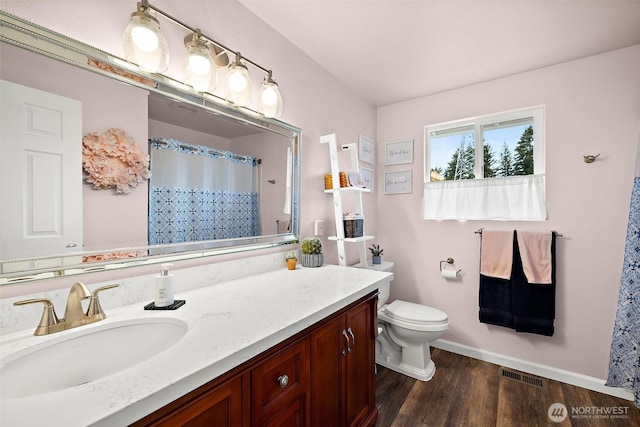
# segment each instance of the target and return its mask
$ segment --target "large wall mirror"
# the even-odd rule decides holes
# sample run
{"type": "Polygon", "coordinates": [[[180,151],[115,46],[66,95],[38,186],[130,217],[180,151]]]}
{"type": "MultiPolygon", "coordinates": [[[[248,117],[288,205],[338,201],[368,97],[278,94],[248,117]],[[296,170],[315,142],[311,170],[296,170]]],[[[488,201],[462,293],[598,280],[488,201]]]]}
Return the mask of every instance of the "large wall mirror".
{"type": "Polygon", "coordinates": [[[2,94],[0,117],[0,192],[3,207],[0,213],[0,284],[26,281],[277,246],[297,242],[299,225],[300,129],[274,119],[267,119],[252,110],[235,108],[222,99],[197,93],[183,84],[165,76],[147,74],[120,59],[92,47],[7,14],[0,12],[0,90],[2,94]]]}

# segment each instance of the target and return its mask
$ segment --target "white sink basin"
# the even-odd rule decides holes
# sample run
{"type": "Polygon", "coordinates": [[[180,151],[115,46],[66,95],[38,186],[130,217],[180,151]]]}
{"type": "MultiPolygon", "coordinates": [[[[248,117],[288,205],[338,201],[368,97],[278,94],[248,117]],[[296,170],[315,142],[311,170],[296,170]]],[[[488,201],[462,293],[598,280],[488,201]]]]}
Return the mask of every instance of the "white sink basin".
{"type": "Polygon", "coordinates": [[[54,338],[7,356],[0,363],[0,382],[2,386],[1,394],[3,399],[29,397],[58,391],[94,381],[116,373],[145,361],[174,345],[186,334],[188,327],[186,323],[176,319],[166,318],[144,318],[104,324],[97,324],[78,328],[65,333],[58,338],[54,338]]]}

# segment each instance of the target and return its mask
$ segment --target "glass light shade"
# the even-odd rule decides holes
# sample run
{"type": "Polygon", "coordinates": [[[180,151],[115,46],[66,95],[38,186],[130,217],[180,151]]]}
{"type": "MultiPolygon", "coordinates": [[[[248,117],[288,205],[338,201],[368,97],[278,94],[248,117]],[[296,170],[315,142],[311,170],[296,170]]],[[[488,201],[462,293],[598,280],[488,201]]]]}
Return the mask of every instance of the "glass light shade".
{"type": "Polygon", "coordinates": [[[258,102],[257,109],[266,117],[280,117],[282,112],[283,104],[282,98],[277,84],[268,77],[262,84],[258,95],[257,104],[258,102]]]}
{"type": "Polygon", "coordinates": [[[248,107],[252,101],[253,89],[253,85],[246,67],[238,61],[236,61],[229,66],[225,87],[225,98],[237,105],[248,107]]]}
{"type": "Polygon", "coordinates": [[[183,70],[185,83],[190,85],[196,90],[202,92],[210,92],[215,90],[217,77],[215,65],[210,55],[210,52],[205,43],[199,40],[195,40],[187,43],[186,42],[187,52],[183,66],[183,70]]]}
{"type": "Polygon", "coordinates": [[[167,70],[169,62],[169,51],[167,41],[160,29],[158,21],[145,12],[134,12],[124,32],[123,38],[125,57],[127,61],[137,64],[142,70],[155,73],[167,70]]]}

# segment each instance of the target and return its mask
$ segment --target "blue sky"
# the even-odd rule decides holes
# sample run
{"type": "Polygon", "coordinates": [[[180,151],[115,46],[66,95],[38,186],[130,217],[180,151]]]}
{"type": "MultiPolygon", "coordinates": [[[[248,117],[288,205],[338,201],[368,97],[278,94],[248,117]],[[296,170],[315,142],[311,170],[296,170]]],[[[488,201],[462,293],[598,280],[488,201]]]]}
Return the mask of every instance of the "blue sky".
{"type": "MultiPolygon", "coordinates": [[[[431,139],[430,156],[431,163],[430,168],[440,167],[444,171],[454,152],[460,145],[461,141],[464,136],[467,143],[474,140],[471,132],[465,135],[456,135],[440,137],[431,139]]],[[[516,156],[514,150],[524,131],[529,125],[521,125],[484,131],[485,142],[493,148],[494,154],[494,158],[498,159],[504,143],[506,142],[512,152],[512,156],[516,156]]]]}

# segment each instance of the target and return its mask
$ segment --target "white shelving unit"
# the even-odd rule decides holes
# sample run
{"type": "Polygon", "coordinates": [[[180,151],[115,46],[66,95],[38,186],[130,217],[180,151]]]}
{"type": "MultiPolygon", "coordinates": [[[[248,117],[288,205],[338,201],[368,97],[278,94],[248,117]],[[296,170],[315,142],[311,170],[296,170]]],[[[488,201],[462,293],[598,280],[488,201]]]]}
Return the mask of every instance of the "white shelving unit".
{"type": "MultiPolygon", "coordinates": [[[[375,237],[366,234],[366,216],[363,225],[363,236],[355,238],[346,238],[344,233],[343,216],[344,211],[343,206],[343,197],[353,197],[356,212],[364,215],[362,199],[362,194],[371,192],[369,189],[357,187],[340,187],[339,173],[340,169],[338,156],[338,145],[335,133],[320,137],[320,144],[327,144],[329,148],[333,189],[325,190],[325,193],[329,193],[333,195],[334,210],[336,229],[336,236],[331,236],[327,239],[336,241],[338,252],[338,263],[343,266],[347,265],[345,243],[356,244],[358,248],[361,265],[367,265],[367,241],[371,240],[375,237]]],[[[355,142],[350,144],[342,144],[339,148],[342,151],[349,151],[351,163],[349,169],[343,169],[343,171],[359,171],[359,165],[357,145],[355,142]]]]}

